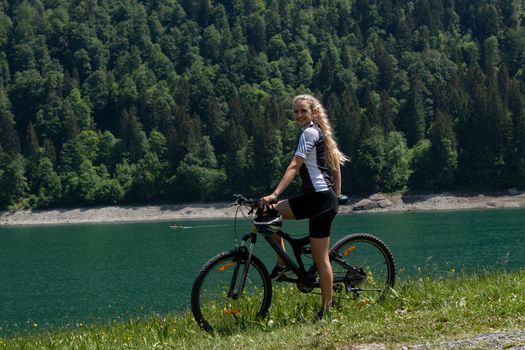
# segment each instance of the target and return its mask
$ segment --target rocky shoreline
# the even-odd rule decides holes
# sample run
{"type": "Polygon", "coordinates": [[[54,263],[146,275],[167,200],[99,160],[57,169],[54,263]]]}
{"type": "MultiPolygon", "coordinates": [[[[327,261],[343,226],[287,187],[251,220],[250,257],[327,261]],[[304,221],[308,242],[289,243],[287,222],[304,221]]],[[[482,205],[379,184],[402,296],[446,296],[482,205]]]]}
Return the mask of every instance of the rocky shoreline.
{"type": "MultiPolygon", "coordinates": [[[[21,210],[13,212],[0,212],[0,226],[37,225],[83,223],[97,223],[174,220],[226,218],[232,218],[235,214],[235,208],[228,203],[194,203],[190,204],[171,204],[140,206],[114,206],[75,208],[59,208],[44,210],[21,210]]],[[[449,193],[431,194],[389,195],[377,194],[367,197],[351,197],[348,204],[340,206],[340,214],[358,213],[440,210],[484,209],[497,208],[518,208],[525,207],[525,192],[511,189],[503,193],[479,194],[470,194],[466,195],[449,193]]]]}
{"type": "Polygon", "coordinates": [[[512,189],[504,193],[480,194],[471,194],[465,195],[448,193],[434,194],[387,195],[375,194],[367,198],[357,198],[350,202],[350,208],[352,212],[367,211],[396,211],[449,210],[472,209],[509,208],[514,208],[525,207],[525,193],[512,189]]]}

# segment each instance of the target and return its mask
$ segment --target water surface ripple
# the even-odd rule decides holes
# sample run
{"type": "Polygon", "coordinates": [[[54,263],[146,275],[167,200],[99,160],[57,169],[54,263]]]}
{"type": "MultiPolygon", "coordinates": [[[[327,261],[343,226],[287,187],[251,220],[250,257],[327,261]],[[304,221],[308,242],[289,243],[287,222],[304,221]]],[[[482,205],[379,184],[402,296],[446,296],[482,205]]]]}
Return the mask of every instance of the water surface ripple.
{"type": "MultiPolygon", "coordinates": [[[[192,221],[115,224],[59,225],[49,226],[0,227],[0,337],[20,332],[60,327],[76,327],[82,324],[115,321],[189,309],[189,295],[194,277],[206,260],[220,251],[232,248],[234,244],[234,220],[203,220],[192,221]],[[179,228],[169,228],[176,223],[179,228]]],[[[474,271],[498,269],[516,270],[525,267],[525,209],[384,213],[337,216],[333,228],[333,242],[350,232],[370,232],[381,238],[392,249],[401,279],[416,274],[448,275],[452,271],[470,273],[474,271]]],[[[268,264],[273,264],[274,253],[260,240],[255,253],[268,264]]],[[[286,222],[284,228],[288,232],[306,232],[307,222],[286,222]]],[[[237,240],[249,227],[249,222],[242,220],[237,223],[237,240]]]]}

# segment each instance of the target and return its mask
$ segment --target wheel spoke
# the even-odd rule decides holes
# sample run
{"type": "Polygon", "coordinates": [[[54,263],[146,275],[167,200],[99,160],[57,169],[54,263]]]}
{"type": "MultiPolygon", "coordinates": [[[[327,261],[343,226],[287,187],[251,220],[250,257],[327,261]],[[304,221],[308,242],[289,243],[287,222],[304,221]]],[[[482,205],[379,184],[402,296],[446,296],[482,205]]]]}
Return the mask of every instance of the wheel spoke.
{"type": "Polygon", "coordinates": [[[271,286],[264,265],[257,259],[252,260],[242,293],[239,290],[246,261],[239,262],[234,252],[227,254],[220,255],[210,261],[203,269],[197,278],[192,291],[192,310],[197,321],[207,331],[228,332],[245,327],[260,316],[266,315],[271,299],[271,286]]]}
{"type": "Polygon", "coordinates": [[[338,281],[344,287],[336,289],[338,294],[349,294],[352,299],[363,298],[374,300],[378,300],[383,297],[389,286],[393,286],[395,275],[393,259],[389,250],[381,241],[372,235],[364,234],[357,234],[348,236],[336,243],[332,249],[332,265],[334,273],[334,280],[338,281]]]}

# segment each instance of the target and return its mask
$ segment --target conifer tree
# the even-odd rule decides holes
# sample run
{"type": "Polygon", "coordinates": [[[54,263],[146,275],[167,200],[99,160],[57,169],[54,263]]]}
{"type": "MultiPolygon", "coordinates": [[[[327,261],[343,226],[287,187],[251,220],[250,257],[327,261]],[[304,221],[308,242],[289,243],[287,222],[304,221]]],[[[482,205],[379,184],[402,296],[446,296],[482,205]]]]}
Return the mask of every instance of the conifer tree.
{"type": "Polygon", "coordinates": [[[13,156],[20,151],[20,146],[18,136],[16,132],[12,113],[10,108],[10,104],[4,90],[0,84],[0,147],[7,155],[13,156]]]}
{"type": "Polygon", "coordinates": [[[27,127],[24,146],[25,146],[25,153],[28,158],[33,161],[37,159],[36,158],[39,152],[39,142],[38,137],[34,128],[32,122],[30,122],[27,127]]]}
{"type": "Polygon", "coordinates": [[[409,146],[410,148],[425,137],[426,125],[423,97],[421,91],[421,82],[418,72],[411,78],[410,87],[406,104],[400,115],[399,122],[399,127],[405,134],[409,146]]]}
{"type": "Polygon", "coordinates": [[[132,108],[132,109],[123,111],[120,121],[120,138],[122,141],[122,151],[130,161],[134,162],[141,158],[145,152],[147,147],[147,140],[141,124],[138,119],[136,109],[132,108]]]}
{"type": "Polygon", "coordinates": [[[386,134],[395,130],[394,123],[394,112],[392,108],[392,104],[388,92],[385,90],[383,90],[380,95],[380,103],[378,109],[378,115],[381,119],[381,125],[386,134]]]}
{"type": "Polygon", "coordinates": [[[519,186],[525,186],[525,99],[523,95],[523,91],[518,82],[513,82],[510,87],[509,94],[509,109],[512,115],[512,141],[509,162],[509,171],[511,175],[511,182],[519,186]]]}
{"type": "Polygon", "coordinates": [[[426,181],[431,184],[430,189],[445,188],[453,184],[458,166],[458,157],[456,139],[453,129],[452,122],[450,116],[436,108],[434,115],[434,123],[430,130],[430,138],[431,144],[429,157],[432,167],[431,178],[426,181]]]}

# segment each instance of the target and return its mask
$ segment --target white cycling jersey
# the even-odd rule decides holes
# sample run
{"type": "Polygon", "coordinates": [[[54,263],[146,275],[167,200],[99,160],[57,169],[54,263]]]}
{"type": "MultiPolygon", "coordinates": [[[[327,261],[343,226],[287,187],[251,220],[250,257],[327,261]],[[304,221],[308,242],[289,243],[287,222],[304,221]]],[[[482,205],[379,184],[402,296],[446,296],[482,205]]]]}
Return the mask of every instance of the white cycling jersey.
{"type": "Polygon", "coordinates": [[[326,160],[326,149],[324,135],[322,131],[318,126],[311,122],[308,126],[304,127],[299,139],[298,146],[296,150],[295,155],[305,159],[303,164],[300,169],[300,175],[302,183],[302,189],[304,193],[319,192],[326,191],[331,189],[331,182],[326,160]]]}

